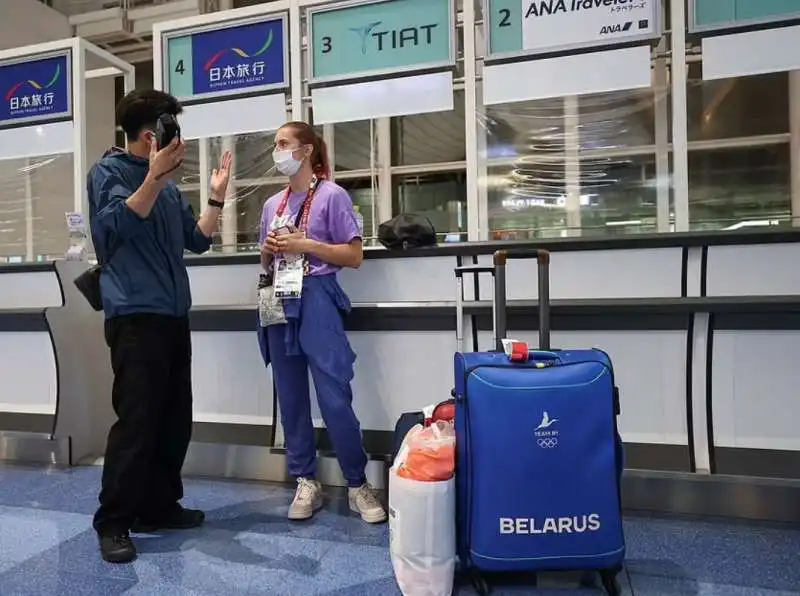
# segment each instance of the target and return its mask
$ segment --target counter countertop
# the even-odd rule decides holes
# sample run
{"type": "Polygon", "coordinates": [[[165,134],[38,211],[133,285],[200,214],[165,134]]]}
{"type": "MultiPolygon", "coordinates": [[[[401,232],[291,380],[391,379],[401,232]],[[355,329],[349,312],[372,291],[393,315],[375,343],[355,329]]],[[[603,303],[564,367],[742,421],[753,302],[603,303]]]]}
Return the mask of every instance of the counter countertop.
{"type": "MultiPolygon", "coordinates": [[[[491,254],[497,250],[505,248],[542,248],[555,252],[601,250],[623,250],[738,245],[771,244],[800,242],[800,228],[780,228],[782,229],[735,231],[642,234],[611,237],[548,238],[537,241],[492,241],[461,243],[446,243],[433,247],[396,251],[392,251],[379,247],[369,247],[364,250],[365,259],[404,258],[454,256],[468,257],[491,254]]],[[[224,254],[213,253],[209,255],[186,256],[187,266],[249,265],[259,263],[259,254],[255,252],[224,254]]],[[[54,270],[54,262],[28,262],[0,265],[0,273],[25,273],[54,270]]]]}
{"type": "MultiPolygon", "coordinates": [[[[763,230],[671,233],[630,235],[617,237],[604,237],[552,238],[539,241],[494,241],[459,243],[446,243],[433,247],[396,251],[392,251],[379,247],[369,247],[364,250],[364,259],[429,257],[452,256],[470,257],[478,255],[489,255],[497,250],[505,248],[543,248],[554,252],[600,250],[617,250],[738,245],[769,244],[800,242],[800,229],[783,228],[776,230],[763,230]]],[[[258,264],[260,258],[258,252],[233,254],[214,254],[202,256],[190,256],[185,259],[188,266],[208,266],[258,264]]]]}

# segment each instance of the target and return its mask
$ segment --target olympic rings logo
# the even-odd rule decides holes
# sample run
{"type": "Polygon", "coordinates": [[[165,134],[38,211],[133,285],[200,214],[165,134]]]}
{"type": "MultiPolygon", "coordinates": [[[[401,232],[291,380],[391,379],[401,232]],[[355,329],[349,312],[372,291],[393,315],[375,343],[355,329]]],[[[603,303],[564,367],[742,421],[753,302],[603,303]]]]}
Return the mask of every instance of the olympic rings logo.
{"type": "Polygon", "coordinates": [[[558,438],[541,438],[537,440],[537,443],[540,448],[547,449],[555,448],[558,444],[558,438]]]}

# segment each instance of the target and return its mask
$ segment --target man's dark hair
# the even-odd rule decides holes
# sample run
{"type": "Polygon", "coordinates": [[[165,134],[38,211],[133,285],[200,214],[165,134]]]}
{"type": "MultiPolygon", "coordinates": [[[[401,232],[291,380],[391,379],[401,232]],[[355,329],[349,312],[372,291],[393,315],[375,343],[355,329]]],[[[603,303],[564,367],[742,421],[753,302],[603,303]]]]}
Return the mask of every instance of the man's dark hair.
{"type": "Polygon", "coordinates": [[[183,109],[179,101],[174,97],[162,91],[150,89],[132,91],[123,97],[116,106],[116,116],[117,124],[122,127],[129,141],[134,141],[143,129],[154,129],[159,116],[166,114],[176,116],[182,113],[183,109]]]}

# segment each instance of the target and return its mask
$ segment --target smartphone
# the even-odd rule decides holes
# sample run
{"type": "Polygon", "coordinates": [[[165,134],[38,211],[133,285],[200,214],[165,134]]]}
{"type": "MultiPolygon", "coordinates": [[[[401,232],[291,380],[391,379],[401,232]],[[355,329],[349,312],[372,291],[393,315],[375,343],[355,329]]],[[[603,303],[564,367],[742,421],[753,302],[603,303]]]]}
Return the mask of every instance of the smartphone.
{"type": "Polygon", "coordinates": [[[170,114],[162,114],[157,121],[155,133],[158,149],[162,149],[171,143],[176,138],[180,141],[181,135],[181,130],[176,118],[170,114]]]}
{"type": "Polygon", "coordinates": [[[288,226],[282,226],[272,231],[277,236],[287,235],[291,233],[292,233],[292,229],[288,226]]]}

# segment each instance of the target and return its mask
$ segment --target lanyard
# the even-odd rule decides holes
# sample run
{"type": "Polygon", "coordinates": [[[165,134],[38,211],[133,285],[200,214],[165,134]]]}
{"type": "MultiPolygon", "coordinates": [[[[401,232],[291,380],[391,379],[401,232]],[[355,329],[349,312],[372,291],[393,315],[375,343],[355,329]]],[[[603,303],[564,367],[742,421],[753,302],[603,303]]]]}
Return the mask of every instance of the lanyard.
{"type": "MultiPolygon", "coordinates": [[[[315,176],[311,181],[308,192],[302,204],[302,211],[299,220],[295,222],[299,229],[304,230],[307,228],[311,204],[313,200],[316,190],[319,184],[319,181],[315,176]]],[[[276,211],[276,217],[282,217],[287,206],[291,191],[291,187],[287,186],[285,193],[276,211]]]]}

